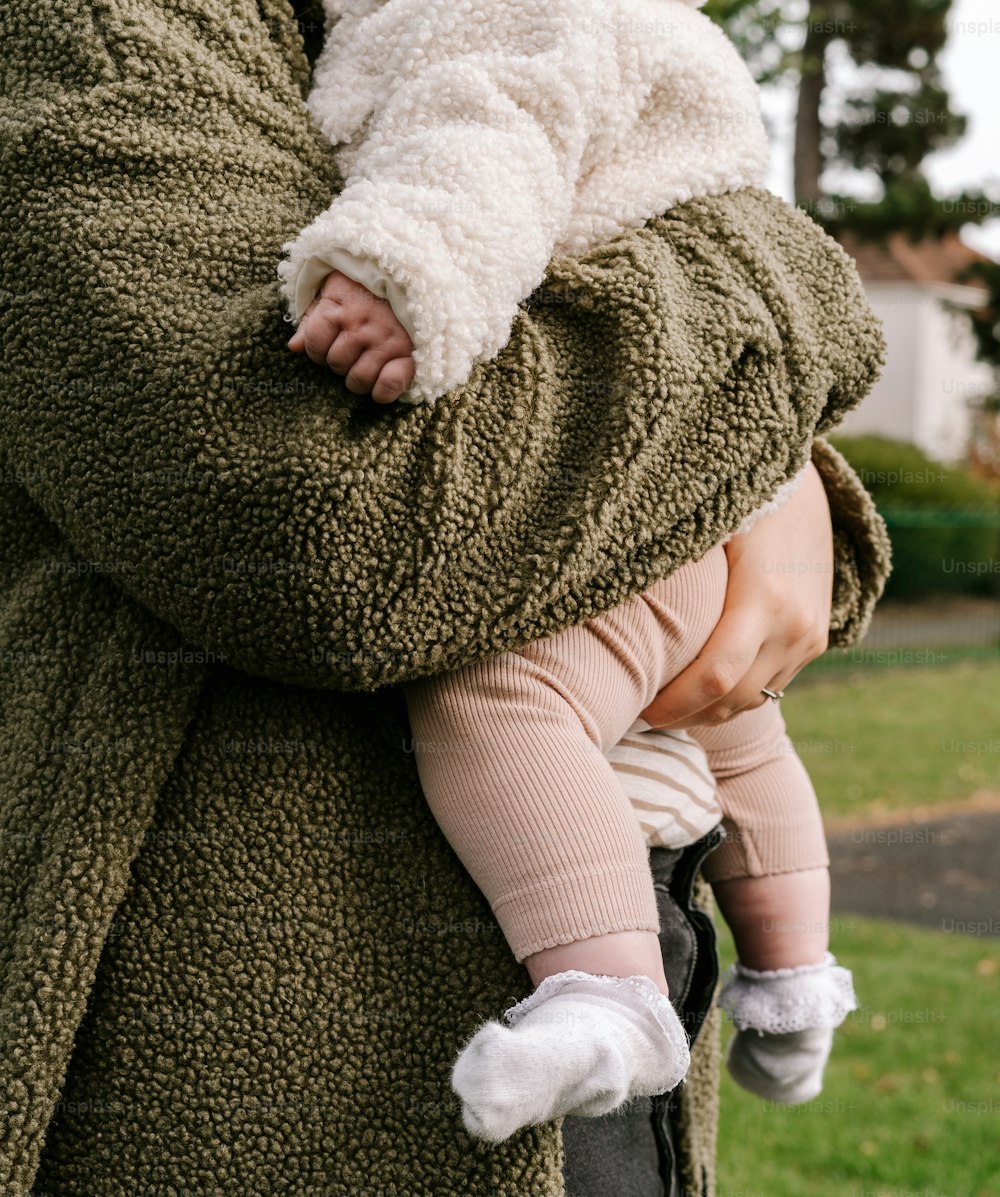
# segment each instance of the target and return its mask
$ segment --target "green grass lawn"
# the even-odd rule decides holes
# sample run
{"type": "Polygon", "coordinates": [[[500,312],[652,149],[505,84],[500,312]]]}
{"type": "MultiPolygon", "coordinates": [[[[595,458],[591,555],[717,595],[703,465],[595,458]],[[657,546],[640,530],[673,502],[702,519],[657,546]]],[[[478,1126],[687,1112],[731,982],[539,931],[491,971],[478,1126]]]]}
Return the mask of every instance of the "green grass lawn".
{"type": "MultiPolygon", "coordinates": [[[[1000,1197],[1000,1059],[997,1014],[1000,1004],[1000,940],[973,938],[858,918],[839,921],[831,948],[853,972],[861,1006],[838,1031],[822,1095],[801,1107],[781,1107],[750,1095],[723,1076],[717,1197],[1000,1197]]],[[[733,946],[724,927],[720,927],[724,966],[732,962],[733,946]]]]}
{"type": "Polygon", "coordinates": [[[1000,793],[1000,665],[996,658],[948,665],[874,669],[837,676],[805,677],[790,687],[782,704],[788,731],[815,784],[826,817],[863,816],[917,806],[962,801],[981,789],[1000,793]]]}

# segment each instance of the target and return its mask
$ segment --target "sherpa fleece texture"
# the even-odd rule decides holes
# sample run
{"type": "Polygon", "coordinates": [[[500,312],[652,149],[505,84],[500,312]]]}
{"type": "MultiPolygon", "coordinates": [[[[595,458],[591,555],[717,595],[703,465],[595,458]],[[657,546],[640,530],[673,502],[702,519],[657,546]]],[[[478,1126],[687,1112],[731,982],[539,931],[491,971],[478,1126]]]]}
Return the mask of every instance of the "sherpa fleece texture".
{"type": "Polygon", "coordinates": [[[769,145],[758,109],[757,89],[744,63],[717,25],[679,0],[325,0],[327,33],[307,108],[332,143],[346,184],[337,199],[290,242],[279,270],[292,318],[298,322],[327,272],[336,267],[389,301],[414,343],[415,376],[401,402],[431,401],[467,380],[473,363],[490,360],[507,341],[520,303],[540,285],[552,255],[582,253],[686,200],[764,183],[769,145]]]}
{"type": "MultiPolygon", "coordinates": [[[[838,537],[833,642],[846,644],[863,629],[886,570],[884,532],[854,474],[815,436],[871,385],[882,344],[849,259],[804,216],[761,190],[691,202],[580,257],[559,257],[516,320],[505,350],[437,404],[382,409],[287,350],[275,264],[281,243],[327,205],[341,184],[331,149],[304,109],[309,67],[286,0],[6,0],[0,116],[0,269],[8,295],[0,311],[5,366],[0,379],[0,1188],[5,1197],[293,1194],[297,1197],[558,1197],[562,1192],[559,1127],[549,1124],[488,1150],[465,1136],[447,1074],[461,1042],[531,988],[423,803],[397,681],[468,663],[566,627],[642,590],[719,539],[814,455],[828,487],[838,537]]],[[[712,1057],[681,1094],[687,1170],[711,1184],[712,1057]]]]}

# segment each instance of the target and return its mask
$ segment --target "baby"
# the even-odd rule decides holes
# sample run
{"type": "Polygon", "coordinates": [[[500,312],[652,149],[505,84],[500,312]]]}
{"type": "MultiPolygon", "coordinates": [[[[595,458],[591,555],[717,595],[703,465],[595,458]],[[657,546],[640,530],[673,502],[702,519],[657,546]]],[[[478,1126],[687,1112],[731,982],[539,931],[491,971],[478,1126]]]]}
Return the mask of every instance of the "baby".
{"type": "MultiPolygon", "coordinates": [[[[802,1102],[819,1093],[834,1029],[856,1005],[850,975],[828,952],[829,862],[815,793],[786,735],[777,700],[783,679],[772,679],[761,705],[691,734],[653,730],[639,717],[656,693],[695,658],[721,615],[727,580],[727,551],[719,544],[706,555],[600,616],[513,652],[404,687],[422,786],[441,829],[486,897],[518,961],[523,961],[537,989],[498,1021],[485,1023],[462,1050],[451,1073],[469,1132],[497,1142],[524,1126],[567,1114],[600,1115],[635,1097],[666,1092],[681,1081],[689,1064],[688,1040],[667,996],[647,846],[692,843],[723,816],[727,837],[705,867],[740,956],[719,997],[737,1025],[727,1063],[739,1084],[774,1101],[802,1102]]],[[[753,81],[725,36],[687,0],[327,0],[326,42],[316,66],[308,107],[335,147],[346,185],[336,200],[289,244],[278,270],[297,330],[288,345],[344,375],[347,389],[380,402],[435,402],[503,348],[520,303],[538,287],[554,254],[578,254],[691,198],[762,184],[769,154],[753,81]]],[[[777,494],[771,507],[798,486],[821,486],[811,465],[777,494]]]]}

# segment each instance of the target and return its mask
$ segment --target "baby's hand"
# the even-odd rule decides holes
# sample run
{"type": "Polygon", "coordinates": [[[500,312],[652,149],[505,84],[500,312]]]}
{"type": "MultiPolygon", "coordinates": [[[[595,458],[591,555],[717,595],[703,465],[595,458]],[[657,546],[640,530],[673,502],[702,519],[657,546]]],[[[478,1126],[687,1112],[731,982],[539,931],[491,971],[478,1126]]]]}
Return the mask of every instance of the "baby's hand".
{"type": "Polygon", "coordinates": [[[344,374],[346,388],[357,395],[370,392],[376,402],[387,404],[395,401],[411,383],[415,372],[412,341],[394,314],[388,300],[377,297],[361,284],[335,270],[326,276],[315,298],[305,312],[287,346],[294,352],[304,351],[317,364],[327,364],[335,373],[344,374]]]}

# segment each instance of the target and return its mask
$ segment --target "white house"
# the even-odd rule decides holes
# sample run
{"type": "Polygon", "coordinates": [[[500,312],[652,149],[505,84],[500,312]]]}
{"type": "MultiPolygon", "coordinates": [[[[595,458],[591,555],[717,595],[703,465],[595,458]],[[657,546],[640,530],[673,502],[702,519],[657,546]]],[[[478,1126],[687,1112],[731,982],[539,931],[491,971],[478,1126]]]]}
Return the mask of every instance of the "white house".
{"type": "Polygon", "coordinates": [[[992,369],[975,359],[975,345],[967,317],[962,310],[982,307],[987,293],[982,283],[956,281],[969,264],[984,259],[953,234],[913,244],[903,233],[895,233],[884,243],[869,243],[845,233],[841,243],[856,260],[869,300],[884,324],[888,350],[885,370],[869,397],[847,417],[839,430],[851,434],[874,433],[912,442],[939,461],[954,461],[966,455],[970,425],[969,402],[992,389],[992,369]]]}

